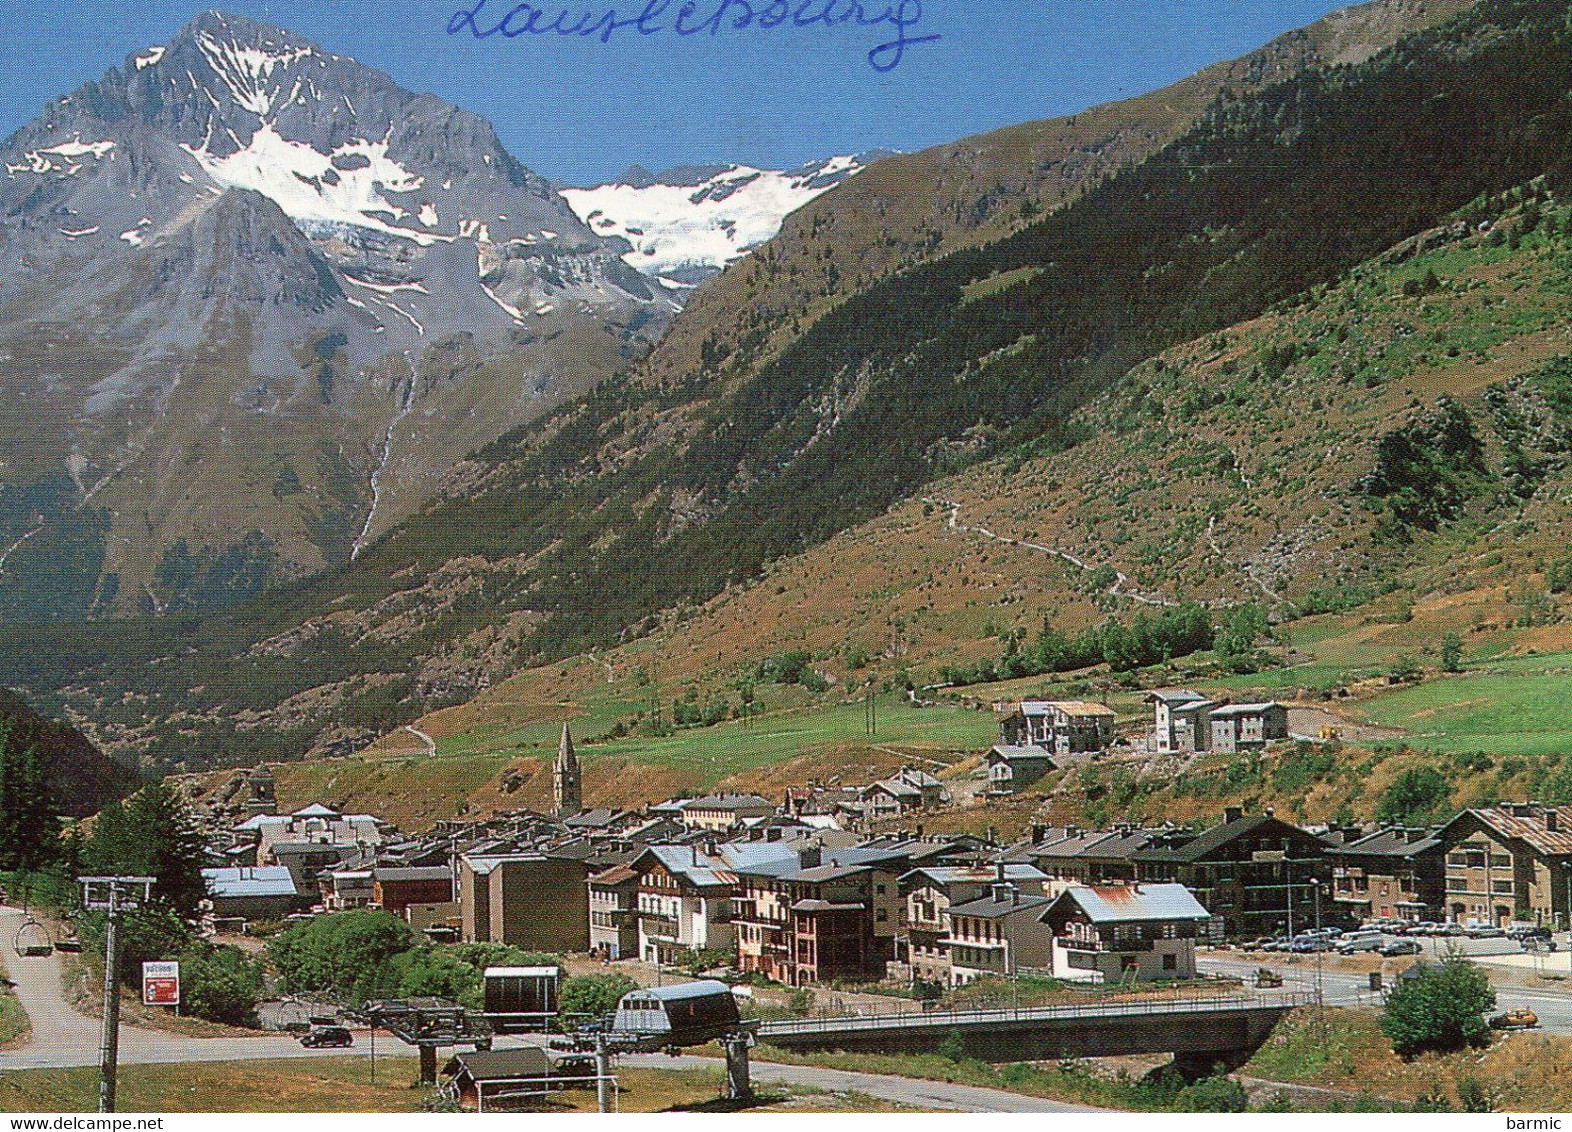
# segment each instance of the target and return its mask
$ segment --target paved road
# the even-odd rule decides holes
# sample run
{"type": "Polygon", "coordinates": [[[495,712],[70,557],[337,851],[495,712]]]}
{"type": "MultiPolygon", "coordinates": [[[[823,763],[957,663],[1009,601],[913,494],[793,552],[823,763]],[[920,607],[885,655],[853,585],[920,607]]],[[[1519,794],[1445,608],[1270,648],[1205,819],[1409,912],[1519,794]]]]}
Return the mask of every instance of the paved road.
{"type": "MultiPolygon", "coordinates": [[[[1368,974],[1338,969],[1329,956],[1318,973],[1314,955],[1298,956],[1296,963],[1286,963],[1282,957],[1271,953],[1250,957],[1224,952],[1198,956],[1198,967],[1205,972],[1246,978],[1263,965],[1284,975],[1286,989],[1313,990],[1319,982],[1325,1004],[1344,1006],[1378,1006],[1382,995],[1369,989],[1368,974]]],[[[1498,1009],[1527,1007],[1535,1011],[1545,1032],[1572,1034],[1572,989],[1562,990],[1554,985],[1537,985],[1531,969],[1527,972],[1480,963],[1480,968],[1490,975],[1498,994],[1498,1009]]],[[[1422,956],[1407,956],[1387,960],[1382,969],[1388,987],[1397,974],[1422,956]]],[[[1499,946],[1492,952],[1484,945],[1499,945],[1500,941],[1471,941],[1477,958],[1500,952],[1499,946]]],[[[1550,963],[1567,960],[1565,949],[1546,958],[1550,963]]]]}
{"type": "MultiPolygon", "coordinates": [[[[800,1085],[835,1092],[851,1092],[914,1107],[955,1112],[982,1113],[1057,1113],[1106,1111],[1077,1105],[979,1087],[838,1070],[755,1061],[751,1065],[751,1078],[758,1084],[778,1083],[800,1085]]],[[[660,1055],[637,1055],[621,1058],[623,1065],[657,1068],[712,1068],[724,1064],[720,1060],[683,1055],[673,1058],[660,1055]]]]}

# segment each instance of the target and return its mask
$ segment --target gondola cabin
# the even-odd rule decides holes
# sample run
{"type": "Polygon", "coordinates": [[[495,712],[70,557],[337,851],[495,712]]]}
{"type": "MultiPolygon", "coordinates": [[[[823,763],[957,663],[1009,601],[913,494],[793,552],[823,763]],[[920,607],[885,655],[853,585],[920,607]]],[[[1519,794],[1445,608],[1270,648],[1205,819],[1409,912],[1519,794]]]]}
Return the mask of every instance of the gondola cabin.
{"type": "Polygon", "coordinates": [[[542,1030],[557,1015],[560,968],[556,966],[532,967],[487,967],[483,975],[484,1014],[496,1032],[542,1030]]]}
{"type": "Polygon", "coordinates": [[[671,986],[642,989],[630,992],[619,1001],[613,1030],[620,1034],[636,1034],[673,1047],[704,1044],[722,1035],[736,1031],[742,1023],[736,1000],[727,984],[714,980],[703,980],[671,986]]]}

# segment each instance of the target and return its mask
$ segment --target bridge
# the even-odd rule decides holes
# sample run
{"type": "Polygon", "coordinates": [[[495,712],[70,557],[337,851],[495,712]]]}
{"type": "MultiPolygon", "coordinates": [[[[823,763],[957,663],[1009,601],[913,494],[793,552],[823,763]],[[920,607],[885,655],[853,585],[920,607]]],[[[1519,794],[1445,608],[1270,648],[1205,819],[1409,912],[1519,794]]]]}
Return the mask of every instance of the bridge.
{"type": "Polygon", "coordinates": [[[1313,1002],[1313,996],[1302,992],[1267,992],[1195,997],[1114,1001],[1057,1006],[847,1016],[762,1022],[757,1031],[757,1041],[792,1050],[896,1051],[929,1052],[956,1034],[967,1055],[990,1061],[1040,1060],[1152,1053],[1173,1053],[1176,1069],[1193,1077],[1208,1074],[1219,1064],[1233,1069],[1247,1061],[1287,1011],[1313,1002]]]}

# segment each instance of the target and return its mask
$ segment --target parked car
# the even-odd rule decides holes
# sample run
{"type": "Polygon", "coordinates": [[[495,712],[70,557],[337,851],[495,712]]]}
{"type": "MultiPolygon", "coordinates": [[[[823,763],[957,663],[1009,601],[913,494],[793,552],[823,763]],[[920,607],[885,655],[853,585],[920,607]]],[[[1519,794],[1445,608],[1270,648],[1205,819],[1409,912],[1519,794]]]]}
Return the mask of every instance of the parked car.
{"type": "Polygon", "coordinates": [[[1332,943],[1324,937],[1301,937],[1294,940],[1287,948],[1289,952],[1298,954],[1326,952],[1332,950],[1332,943]]]}
{"type": "Polygon", "coordinates": [[[593,1054],[576,1053],[554,1059],[551,1068],[552,1088],[586,1088],[593,1087],[597,1073],[596,1060],[593,1054]]]}
{"type": "Polygon", "coordinates": [[[1471,926],[1466,929],[1466,934],[1469,938],[1476,939],[1505,938],[1506,932],[1501,928],[1493,925],[1481,924],[1471,926]]]}
{"type": "Polygon", "coordinates": [[[1520,941],[1531,939],[1542,940],[1549,940],[1553,937],[1550,929],[1539,925],[1528,925],[1516,924],[1508,928],[1505,934],[1509,938],[1520,941]]]}
{"type": "Polygon", "coordinates": [[[1420,954],[1424,948],[1416,940],[1404,938],[1387,942],[1379,948],[1379,954],[1388,957],[1420,954]]]}
{"type": "Polygon", "coordinates": [[[1491,1028],[1502,1030],[1518,1030],[1536,1028],[1539,1024],[1539,1020],[1534,1011],[1527,1009],[1514,1009],[1494,1016],[1488,1021],[1491,1028]]]}
{"type": "Polygon", "coordinates": [[[351,1047],[354,1043],[353,1036],[347,1028],[340,1026],[326,1026],[314,1030],[300,1037],[300,1044],[306,1048],[340,1048],[351,1047]]]}
{"type": "Polygon", "coordinates": [[[1376,952],[1382,947],[1384,940],[1383,933],[1378,930],[1363,930],[1346,935],[1337,942],[1335,949],[1339,954],[1350,955],[1360,952],[1376,952]]]}

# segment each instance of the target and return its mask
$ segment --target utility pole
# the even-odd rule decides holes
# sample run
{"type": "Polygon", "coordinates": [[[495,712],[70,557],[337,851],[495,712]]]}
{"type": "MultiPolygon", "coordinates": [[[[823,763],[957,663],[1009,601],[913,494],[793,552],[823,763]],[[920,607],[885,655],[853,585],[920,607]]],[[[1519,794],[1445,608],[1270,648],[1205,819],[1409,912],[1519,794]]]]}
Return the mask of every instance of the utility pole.
{"type": "Polygon", "coordinates": [[[598,1112],[603,1114],[610,1113],[608,1090],[609,1060],[607,1034],[598,1031],[595,1036],[595,1057],[597,1101],[598,1112]]]}
{"type": "Polygon", "coordinates": [[[136,910],[147,900],[155,878],[126,876],[80,877],[84,908],[106,912],[107,920],[103,990],[103,1012],[100,1053],[99,1113],[110,1114],[116,1112],[116,1094],[118,1050],[119,1002],[117,979],[120,957],[119,925],[121,913],[136,910]]]}

